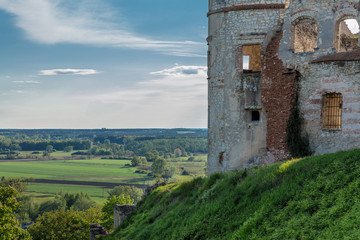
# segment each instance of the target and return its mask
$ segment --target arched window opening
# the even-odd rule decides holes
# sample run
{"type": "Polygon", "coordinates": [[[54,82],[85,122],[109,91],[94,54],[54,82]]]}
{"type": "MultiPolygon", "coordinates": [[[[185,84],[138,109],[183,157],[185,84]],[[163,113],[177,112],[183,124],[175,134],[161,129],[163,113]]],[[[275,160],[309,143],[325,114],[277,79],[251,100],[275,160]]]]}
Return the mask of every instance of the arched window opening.
{"type": "Polygon", "coordinates": [[[318,42],[318,27],[316,23],[313,19],[309,18],[301,18],[303,19],[298,20],[293,23],[293,45],[294,51],[295,53],[302,52],[314,52],[314,49],[317,48],[318,42]]]}
{"type": "Polygon", "coordinates": [[[338,22],[336,27],[335,44],[335,49],[340,52],[352,51],[353,50],[358,49],[359,45],[359,25],[356,19],[352,18],[343,18],[338,22]]]}

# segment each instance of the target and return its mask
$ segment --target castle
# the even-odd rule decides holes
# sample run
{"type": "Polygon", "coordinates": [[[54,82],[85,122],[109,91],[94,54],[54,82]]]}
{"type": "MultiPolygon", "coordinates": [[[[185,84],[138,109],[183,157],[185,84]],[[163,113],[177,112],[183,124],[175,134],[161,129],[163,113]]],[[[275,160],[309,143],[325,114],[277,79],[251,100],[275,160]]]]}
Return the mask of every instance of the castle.
{"type": "Polygon", "coordinates": [[[315,155],[360,147],[360,63],[359,36],[360,5],[359,0],[209,0],[208,73],[209,118],[208,135],[209,146],[208,173],[238,169],[275,162],[289,158],[291,154],[287,142],[289,135],[288,123],[294,110],[298,109],[301,117],[301,134],[307,138],[310,148],[315,155]]]}

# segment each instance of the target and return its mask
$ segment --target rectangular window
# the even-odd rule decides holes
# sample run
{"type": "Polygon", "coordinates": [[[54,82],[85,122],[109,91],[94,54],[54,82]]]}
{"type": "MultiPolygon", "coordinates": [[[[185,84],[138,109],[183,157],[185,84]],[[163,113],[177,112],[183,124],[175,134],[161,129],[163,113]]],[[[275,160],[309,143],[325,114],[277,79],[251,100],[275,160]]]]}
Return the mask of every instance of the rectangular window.
{"type": "Polygon", "coordinates": [[[261,70],[261,45],[246,45],[242,47],[243,63],[243,70],[253,72],[260,72],[261,70]]]}
{"type": "Polygon", "coordinates": [[[341,130],[342,128],[342,94],[338,93],[328,93],[323,96],[322,117],[322,126],[324,129],[333,130],[341,130]]]}

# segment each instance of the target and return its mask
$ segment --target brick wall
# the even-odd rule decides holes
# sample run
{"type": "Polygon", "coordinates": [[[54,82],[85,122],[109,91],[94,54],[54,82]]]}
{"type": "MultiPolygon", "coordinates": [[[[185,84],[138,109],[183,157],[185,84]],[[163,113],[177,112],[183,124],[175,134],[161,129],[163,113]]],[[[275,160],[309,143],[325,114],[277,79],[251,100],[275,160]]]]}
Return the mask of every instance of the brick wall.
{"type": "Polygon", "coordinates": [[[267,135],[266,140],[267,146],[267,150],[274,155],[276,155],[277,160],[287,158],[288,154],[286,143],[286,130],[292,106],[292,102],[295,96],[296,90],[296,73],[289,73],[288,69],[284,68],[281,60],[278,56],[279,44],[282,37],[282,32],[277,32],[276,36],[271,40],[266,49],[263,61],[262,82],[261,87],[262,97],[262,101],[267,117],[267,135]],[[279,156],[279,152],[281,152],[283,156],[279,156]]]}

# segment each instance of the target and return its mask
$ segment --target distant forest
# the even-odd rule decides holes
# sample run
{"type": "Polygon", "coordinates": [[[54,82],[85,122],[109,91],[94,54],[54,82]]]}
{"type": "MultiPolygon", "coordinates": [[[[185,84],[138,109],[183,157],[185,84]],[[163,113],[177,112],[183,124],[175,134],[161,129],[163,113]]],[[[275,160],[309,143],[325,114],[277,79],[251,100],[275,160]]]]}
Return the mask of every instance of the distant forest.
{"type": "Polygon", "coordinates": [[[73,154],[84,155],[110,155],[119,157],[144,156],[147,152],[156,151],[162,156],[174,153],[175,149],[180,149],[183,155],[199,153],[203,154],[207,152],[207,129],[0,129],[0,148],[1,154],[15,154],[19,151],[47,151],[49,154],[54,151],[79,151],[73,154]]]}

